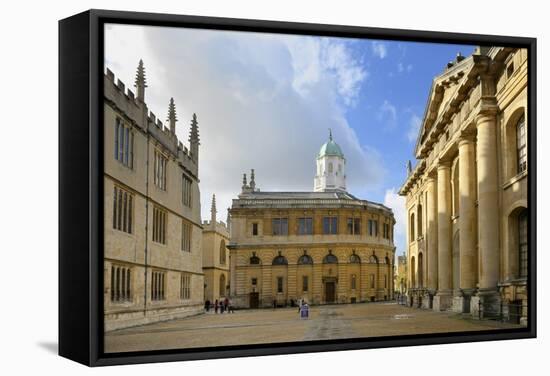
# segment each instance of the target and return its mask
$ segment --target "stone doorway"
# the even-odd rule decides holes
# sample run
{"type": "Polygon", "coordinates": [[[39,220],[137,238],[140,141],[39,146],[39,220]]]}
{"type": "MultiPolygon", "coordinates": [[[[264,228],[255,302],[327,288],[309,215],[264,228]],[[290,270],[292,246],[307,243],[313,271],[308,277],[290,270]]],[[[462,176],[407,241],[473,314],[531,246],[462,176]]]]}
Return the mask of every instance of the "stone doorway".
{"type": "Polygon", "coordinates": [[[333,281],[328,281],[326,282],[325,283],[325,303],[334,303],[336,299],[336,283],[333,281]]]}
{"type": "Polygon", "coordinates": [[[251,292],[249,296],[249,304],[250,308],[259,308],[259,293],[257,292],[251,292]]]}

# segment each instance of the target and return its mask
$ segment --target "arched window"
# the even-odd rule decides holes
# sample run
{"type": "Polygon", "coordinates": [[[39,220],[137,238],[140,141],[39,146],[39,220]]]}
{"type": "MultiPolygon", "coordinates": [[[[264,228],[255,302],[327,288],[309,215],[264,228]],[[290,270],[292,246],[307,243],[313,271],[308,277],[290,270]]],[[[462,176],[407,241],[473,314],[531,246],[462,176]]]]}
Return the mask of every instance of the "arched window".
{"type": "Polygon", "coordinates": [[[522,115],[516,124],[516,138],[517,160],[517,172],[518,174],[522,172],[527,170],[527,145],[526,132],[525,115],[522,115]]]}
{"type": "Polygon", "coordinates": [[[279,254],[279,255],[274,258],[272,262],[272,265],[288,265],[288,263],[287,259],[283,256],[282,255],[280,251],[279,254]]]}
{"type": "Polygon", "coordinates": [[[223,239],[220,244],[219,255],[219,260],[220,264],[224,265],[226,262],[226,249],[225,242],[223,239]]]}
{"type": "Polygon", "coordinates": [[[251,256],[249,261],[251,265],[259,265],[260,263],[260,258],[256,256],[256,254],[257,253],[253,252],[252,256],[251,256]]]}
{"type": "Polygon", "coordinates": [[[375,255],[371,255],[369,258],[369,263],[373,264],[377,264],[378,262],[378,260],[376,256],[375,255]]]}
{"type": "Polygon", "coordinates": [[[219,284],[219,293],[220,297],[224,297],[225,296],[226,288],[226,279],[224,274],[222,274],[220,275],[219,284]]]}
{"type": "Polygon", "coordinates": [[[324,264],[334,264],[338,263],[338,260],[336,256],[332,254],[332,252],[330,249],[329,252],[324,258],[323,261],[324,264]]]}
{"type": "Polygon", "coordinates": [[[418,207],[418,226],[417,224],[418,232],[418,236],[422,236],[423,234],[423,228],[422,224],[423,216],[423,206],[420,204],[418,207]]]}
{"type": "Polygon", "coordinates": [[[313,259],[308,255],[307,255],[304,250],[304,254],[303,255],[299,257],[298,262],[299,265],[312,265],[313,263],[313,259]]]}
{"type": "Polygon", "coordinates": [[[518,216],[518,225],[517,234],[518,238],[519,270],[519,277],[523,278],[527,277],[528,271],[528,213],[527,209],[523,209],[518,216]]]}
{"type": "Polygon", "coordinates": [[[411,242],[415,241],[415,216],[413,212],[410,217],[410,242],[411,242]]]}
{"type": "Polygon", "coordinates": [[[360,264],[361,262],[361,260],[359,256],[354,252],[350,257],[350,258],[349,262],[351,263],[355,263],[360,264]]]}

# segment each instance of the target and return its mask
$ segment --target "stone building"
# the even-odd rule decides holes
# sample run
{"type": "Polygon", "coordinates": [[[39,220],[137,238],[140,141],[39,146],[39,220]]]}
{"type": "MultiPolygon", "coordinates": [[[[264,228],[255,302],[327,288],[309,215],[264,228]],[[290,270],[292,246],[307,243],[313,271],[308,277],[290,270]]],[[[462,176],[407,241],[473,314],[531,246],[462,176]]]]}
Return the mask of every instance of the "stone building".
{"type": "Polygon", "coordinates": [[[407,290],[408,277],[407,266],[407,255],[401,255],[397,257],[397,268],[395,276],[395,291],[401,295],[406,294],[407,290]]]}
{"type": "Polygon", "coordinates": [[[393,299],[394,254],[393,231],[395,221],[392,210],[380,204],[356,198],[345,190],[345,157],[331,135],[317,156],[317,166],[313,192],[261,192],[256,186],[255,175],[252,169],[249,185],[245,174],[243,180],[242,191],[233,202],[230,210],[231,224],[231,240],[229,246],[231,255],[230,294],[234,304],[239,307],[265,307],[290,305],[304,298],[309,304],[348,303],[393,299]]]}
{"type": "Polygon", "coordinates": [[[494,47],[478,48],[470,57],[459,56],[448,64],[444,72],[434,79],[414,152],[417,162],[414,169],[410,168],[408,176],[400,191],[406,198],[408,217],[408,276],[412,303],[421,307],[468,313],[475,317],[484,316],[503,315],[513,321],[526,321],[528,262],[527,225],[528,217],[527,184],[528,167],[527,162],[527,51],[522,49],[494,47]]]}
{"type": "Polygon", "coordinates": [[[228,288],[230,280],[229,275],[230,255],[227,246],[229,243],[229,230],[227,224],[216,220],[217,211],[216,207],[215,194],[212,199],[211,213],[211,217],[210,221],[203,221],[203,237],[202,241],[203,253],[204,291],[204,299],[214,303],[217,298],[219,300],[229,296],[228,288]]]}
{"type": "Polygon", "coordinates": [[[176,137],[176,111],[173,99],[168,104],[168,128],[150,112],[145,101],[146,80],[144,67],[140,60],[135,80],[136,96],[119,80],[115,81],[114,75],[108,68],[104,77],[104,263],[104,306],[105,330],[109,330],[186,316],[202,312],[203,302],[202,241],[202,229],[200,217],[200,196],[198,174],[199,138],[197,120],[194,114],[191,122],[188,149],[176,137]]]}

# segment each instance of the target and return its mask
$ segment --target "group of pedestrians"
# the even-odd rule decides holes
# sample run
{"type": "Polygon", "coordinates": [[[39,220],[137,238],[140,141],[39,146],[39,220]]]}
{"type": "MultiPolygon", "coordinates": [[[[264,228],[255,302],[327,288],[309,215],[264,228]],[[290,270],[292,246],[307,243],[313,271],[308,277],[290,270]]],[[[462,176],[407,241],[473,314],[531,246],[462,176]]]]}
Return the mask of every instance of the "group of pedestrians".
{"type": "Polygon", "coordinates": [[[205,312],[209,312],[211,307],[215,308],[214,309],[214,313],[217,314],[219,313],[222,314],[225,312],[230,313],[234,313],[234,308],[232,305],[230,300],[229,300],[226,296],[224,300],[220,299],[220,300],[216,299],[213,305],[210,301],[211,300],[206,300],[205,303],[205,312]]]}

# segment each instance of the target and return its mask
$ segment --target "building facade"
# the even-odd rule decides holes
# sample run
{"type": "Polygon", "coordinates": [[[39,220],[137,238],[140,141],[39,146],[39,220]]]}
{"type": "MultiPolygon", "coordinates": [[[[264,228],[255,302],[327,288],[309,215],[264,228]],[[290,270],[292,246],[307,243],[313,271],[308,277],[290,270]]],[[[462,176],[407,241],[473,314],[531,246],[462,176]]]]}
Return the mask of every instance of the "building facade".
{"type": "Polygon", "coordinates": [[[315,192],[261,192],[256,186],[253,169],[249,185],[244,174],[241,194],[233,202],[230,210],[231,236],[229,247],[231,255],[230,276],[230,293],[233,303],[238,307],[266,307],[291,305],[302,299],[311,304],[348,303],[393,299],[394,251],[393,239],[394,217],[391,209],[379,204],[357,198],[345,191],[344,156],[339,147],[333,140],[331,135],[329,141],[323,145],[317,157],[317,168],[314,186],[315,192]]]}
{"type": "Polygon", "coordinates": [[[188,149],[179,141],[175,133],[177,117],[173,99],[169,101],[168,119],[169,127],[165,127],[148,108],[145,102],[145,71],[140,60],[135,80],[136,96],[119,79],[116,83],[114,75],[108,68],[104,77],[104,304],[105,331],[136,325],[182,317],[202,312],[203,301],[202,242],[202,229],[200,217],[200,197],[198,174],[199,139],[197,122],[195,114],[191,123],[188,149]]]}
{"type": "Polygon", "coordinates": [[[408,275],[407,266],[407,255],[401,255],[397,257],[397,267],[395,277],[395,290],[400,296],[404,296],[407,292],[408,275]]]}
{"type": "Polygon", "coordinates": [[[408,276],[411,304],[436,310],[449,310],[470,314],[474,317],[502,315],[512,321],[525,323],[527,311],[528,246],[527,237],[528,204],[527,199],[527,51],[523,49],[493,47],[489,48],[477,48],[473,55],[466,58],[459,55],[455,61],[449,63],[445,71],[434,79],[415,149],[416,165],[414,169],[409,167],[408,176],[399,193],[406,197],[408,219],[408,276]]]}
{"type": "Polygon", "coordinates": [[[217,211],[216,207],[215,194],[212,199],[211,213],[211,217],[210,221],[203,221],[203,241],[202,239],[203,253],[204,291],[204,300],[213,303],[217,300],[222,300],[230,295],[228,288],[230,280],[229,274],[230,256],[228,246],[230,237],[227,223],[216,220],[217,211]]]}

